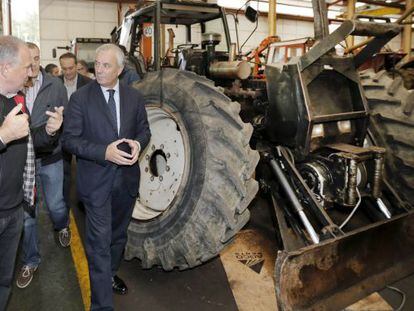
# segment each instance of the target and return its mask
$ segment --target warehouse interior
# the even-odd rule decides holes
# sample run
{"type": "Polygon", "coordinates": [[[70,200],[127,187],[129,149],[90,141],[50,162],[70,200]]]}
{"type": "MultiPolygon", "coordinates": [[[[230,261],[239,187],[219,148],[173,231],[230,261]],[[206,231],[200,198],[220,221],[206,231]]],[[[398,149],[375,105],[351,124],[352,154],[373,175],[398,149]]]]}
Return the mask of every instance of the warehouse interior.
{"type": "MultiPolygon", "coordinates": [[[[139,77],[131,85],[144,98],[151,135],[148,145],[139,152],[139,195],[134,200],[123,259],[117,273],[129,287],[126,295],[113,294],[113,310],[348,310],[414,310],[414,220],[412,200],[414,196],[414,96],[414,76],[412,20],[413,0],[166,0],[1,0],[1,36],[11,35],[39,46],[41,68],[51,64],[61,67],[61,56],[68,52],[85,61],[89,76],[95,78],[97,47],[110,43],[120,46],[125,55],[125,65],[139,77]]],[[[36,223],[41,260],[26,288],[17,285],[24,254],[21,242],[17,252],[10,296],[5,310],[101,310],[91,307],[91,287],[87,253],[88,211],[79,194],[79,161],[86,158],[75,154],[70,160],[70,188],[67,203],[71,241],[69,247],[61,247],[40,182],[36,181],[36,223]]],[[[64,113],[62,135],[66,131],[64,113]]],[[[72,102],[70,94],[65,112],[72,102]]]]}

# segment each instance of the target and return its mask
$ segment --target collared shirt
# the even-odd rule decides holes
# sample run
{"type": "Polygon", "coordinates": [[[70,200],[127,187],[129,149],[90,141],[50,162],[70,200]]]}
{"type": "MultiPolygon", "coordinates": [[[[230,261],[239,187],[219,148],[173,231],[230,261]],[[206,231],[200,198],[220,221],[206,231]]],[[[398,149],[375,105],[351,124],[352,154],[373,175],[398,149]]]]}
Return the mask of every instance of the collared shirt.
{"type": "Polygon", "coordinates": [[[71,95],[76,91],[77,87],[78,74],[76,74],[75,78],[72,80],[71,81],[66,79],[67,78],[63,77],[64,84],[66,88],[67,92],[68,100],[69,100],[71,95]]]}
{"type": "Polygon", "coordinates": [[[2,94],[4,96],[9,99],[14,97],[18,94],[16,93],[10,93],[6,95],[2,94]]]}
{"type": "Polygon", "coordinates": [[[32,78],[33,86],[26,88],[25,90],[26,96],[25,94],[26,100],[26,106],[30,113],[32,113],[33,107],[35,100],[43,82],[43,76],[41,71],[39,71],[39,73],[37,77],[36,78],[32,78]]]}
{"type": "Polygon", "coordinates": [[[112,89],[116,92],[114,92],[114,97],[116,109],[117,125],[117,130],[119,135],[120,127],[120,103],[119,84],[119,79],[116,84],[113,88],[108,88],[101,86],[101,89],[105,98],[107,103],[108,103],[109,99],[109,94],[108,90],[112,89]]]}

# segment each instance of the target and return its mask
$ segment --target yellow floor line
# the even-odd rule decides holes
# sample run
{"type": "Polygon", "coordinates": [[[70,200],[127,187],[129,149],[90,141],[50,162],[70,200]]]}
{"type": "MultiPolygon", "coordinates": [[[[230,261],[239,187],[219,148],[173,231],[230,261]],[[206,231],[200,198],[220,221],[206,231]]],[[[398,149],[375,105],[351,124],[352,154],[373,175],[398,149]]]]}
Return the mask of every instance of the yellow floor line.
{"type": "Polygon", "coordinates": [[[70,227],[72,235],[71,244],[70,248],[76,271],[81,292],[83,303],[86,310],[90,310],[90,300],[91,294],[90,287],[89,274],[87,260],[85,252],[80,237],[77,225],[75,219],[73,215],[72,210],[70,210],[70,227]]]}

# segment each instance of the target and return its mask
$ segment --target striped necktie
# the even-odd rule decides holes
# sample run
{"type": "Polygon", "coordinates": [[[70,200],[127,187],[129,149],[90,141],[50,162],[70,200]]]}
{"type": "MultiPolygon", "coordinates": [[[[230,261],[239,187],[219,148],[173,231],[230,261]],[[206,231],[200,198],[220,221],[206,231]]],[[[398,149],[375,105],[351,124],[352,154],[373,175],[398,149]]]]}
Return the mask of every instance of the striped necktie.
{"type": "Polygon", "coordinates": [[[109,93],[109,96],[108,103],[111,113],[112,116],[117,129],[118,129],[117,118],[116,109],[116,105],[114,97],[115,90],[111,89],[110,89],[106,91],[110,92],[109,93]]]}

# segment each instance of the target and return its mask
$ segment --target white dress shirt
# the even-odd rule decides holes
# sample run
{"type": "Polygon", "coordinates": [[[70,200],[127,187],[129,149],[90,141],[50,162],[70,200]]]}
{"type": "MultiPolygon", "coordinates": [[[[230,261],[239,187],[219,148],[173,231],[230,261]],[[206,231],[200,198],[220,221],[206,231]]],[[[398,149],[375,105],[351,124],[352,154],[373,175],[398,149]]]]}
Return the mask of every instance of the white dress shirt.
{"type": "Polygon", "coordinates": [[[37,77],[32,79],[33,84],[34,85],[25,89],[26,105],[26,106],[29,111],[31,115],[32,112],[34,103],[43,81],[43,76],[41,71],[39,71],[39,73],[37,77]]]}
{"type": "Polygon", "coordinates": [[[77,73],[73,81],[66,80],[65,76],[63,79],[65,87],[66,87],[68,99],[69,100],[71,96],[77,89],[77,83],[78,75],[77,73]]]}

